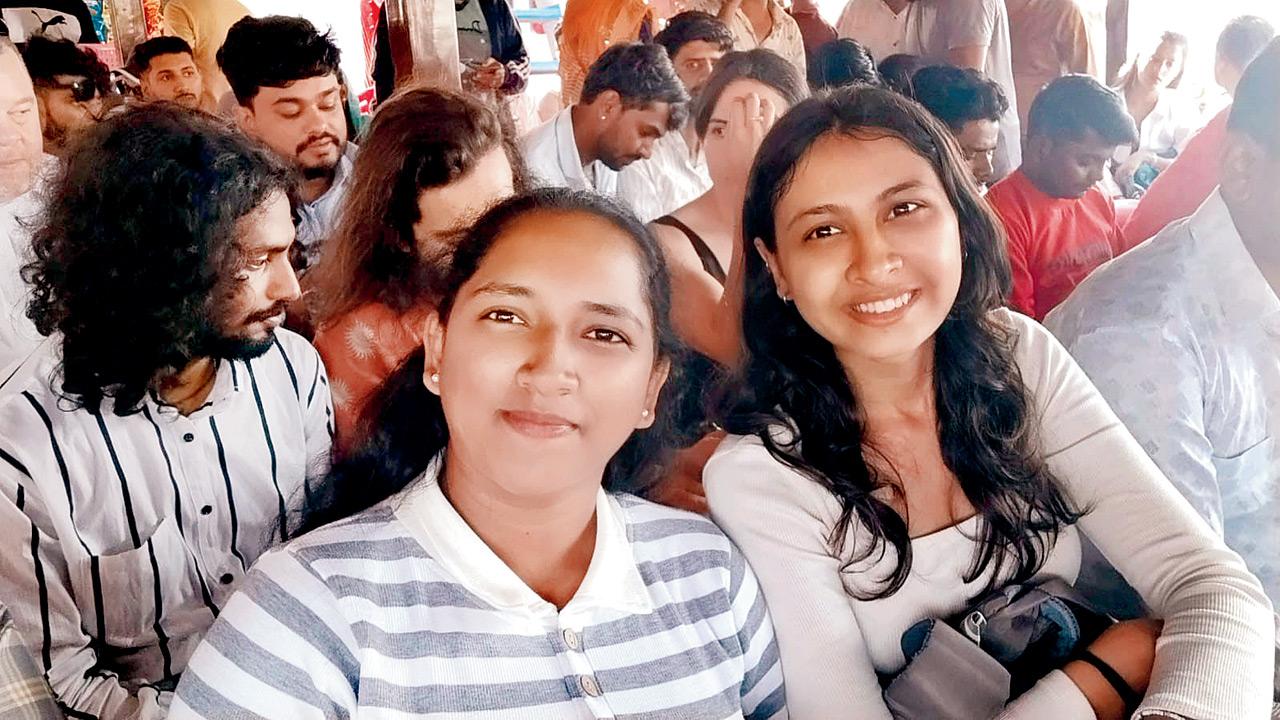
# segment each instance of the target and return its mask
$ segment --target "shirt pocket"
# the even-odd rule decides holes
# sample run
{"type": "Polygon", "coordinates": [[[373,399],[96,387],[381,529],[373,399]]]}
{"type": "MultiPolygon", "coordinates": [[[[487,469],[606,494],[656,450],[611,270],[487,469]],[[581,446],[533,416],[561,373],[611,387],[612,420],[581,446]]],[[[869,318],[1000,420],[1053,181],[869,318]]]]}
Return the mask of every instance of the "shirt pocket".
{"type": "Polygon", "coordinates": [[[142,541],[139,547],[120,552],[93,556],[78,562],[75,568],[79,589],[76,600],[85,630],[114,648],[136,648],[157,645],[156,623],[165,621],[167,611],[200,602],[193,586],[195,569],[184,539],[177,527],[176,520],[171,516],[160,522],[142,541]]]}
{"type": "Polygon", "coordinates": [[[1222,501],[1222,509],[1224,520],[1230,519],[1255,512],[1271,498],[1273,481],[1272,472],[1273,440],[1268,436],[1243,451],[1229,457],[1211,456],[1222,501]]]}

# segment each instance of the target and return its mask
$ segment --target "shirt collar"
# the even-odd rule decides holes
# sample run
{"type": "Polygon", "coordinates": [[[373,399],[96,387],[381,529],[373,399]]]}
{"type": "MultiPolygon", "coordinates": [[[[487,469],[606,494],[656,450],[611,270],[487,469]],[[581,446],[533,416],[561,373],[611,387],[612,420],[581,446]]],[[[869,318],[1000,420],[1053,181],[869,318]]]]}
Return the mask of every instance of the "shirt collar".
{"type": "Polygon", "coordinates": [[[576,594],[561,611],[535,593],[488,547],[457,512],[442,492],[438,481],[441,464],[438,457],[422,476],[403,493],[394,507],[396,516],[423,547],[451,576],[484,601],[500,609],[543,619],[576,615],[589,616],[593,610],[605,608],[632,614],[645,614],[653,611],[654,607],[632,551],[628,526],[620,504],[601,488],[596,497],[596,544],[588,570],[576,594]]]}
{"type": "Polygon", "coordinates": [[[303,203],[304,207],[308,209],[317,209],[340,199],[343,195],[345,186],[353,169],[355,156],[358,149],[356,143],[348,141],[340,156],[334,174],[334,178],[329,188],[320,196],[310,203],[303,203]]]}
{"type": "MultiPolygon", "coordinates": [[[[242,367],[237,368],[234,360],[217,360],[213,387],[205,401],[199,409],[186,417],[193,421],[215,415],[229,407],[239,392],[243,383],[247,381],[247,370],[242,367]]],[[[148,390],[144,400],[160,417],[173,418],[181,415],[176,407],[163,401],[153,388],[148,390]]]]}
{"type": "Polygon", "coordinates": [[[557,162],[570,187],[574,187],[576,183],[603,195],[612,195],[616,190],[618,173],[597,160],[590,164],[590,175],[583,163],[576,144],[573,125],[572,110],[574,105],[562,110],[556,117],[554,122],[557,162]]]}
{"type": "Polygon", "coordinates": [[[1196,264],[1200,272],[1206,273],[1219,298],[1223,313],[1232,324],[1248,325],[1260,322],[1271,334],[1280,334],[1280,302],[1246,247],[1218,190],[1215,190],[1188,221],[1188,228],[1202,257],[1196,264]]]}

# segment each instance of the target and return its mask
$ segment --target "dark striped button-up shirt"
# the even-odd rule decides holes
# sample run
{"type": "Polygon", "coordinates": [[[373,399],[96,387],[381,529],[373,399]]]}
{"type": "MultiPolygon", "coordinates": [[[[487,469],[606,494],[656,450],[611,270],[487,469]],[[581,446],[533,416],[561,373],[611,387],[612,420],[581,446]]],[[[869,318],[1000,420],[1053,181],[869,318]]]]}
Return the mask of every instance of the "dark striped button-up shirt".
{"type": "Polygon", "coordinates": [[[286,511],[301,501],[309,481],[325,470],[332,431],[332,410],[324,368],[312,346],[293,333],[278,331],[275,346],[253,361],[221,361],[207,404],[187,417],[150,394],[139,412],[117,417],[107,400],[99,413],[70,407],[54,377],[57,342],[48,342],[0,388],[0,577],[0,600],[7,604],[60,702],[73,711],[106,718],[161,717],[188,657],[253,562],[279,534],[289,538],[286,511]]]}

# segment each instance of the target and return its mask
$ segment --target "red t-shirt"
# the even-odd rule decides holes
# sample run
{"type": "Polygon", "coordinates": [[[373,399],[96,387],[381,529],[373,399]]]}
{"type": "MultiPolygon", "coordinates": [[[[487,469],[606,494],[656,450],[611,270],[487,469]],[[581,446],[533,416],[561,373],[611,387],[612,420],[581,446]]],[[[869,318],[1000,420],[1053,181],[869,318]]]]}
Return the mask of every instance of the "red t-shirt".
{"type": "Polygon", "coordinates": [[[1223,110],[1189,140],[1175,161],[1159,175],[1144,195],[1122,229],[1129,248],[1151,238],[1172,221],[1192,215],[1220,182],[1220,159],[1227,133],[1229,107],[1223,110]]]}
{"type": "Polygon", "coordinates": [[[1014,285],[1010,306],[1040,321],[1096,268],[1124,250],[1124,244],[1112,199],[1096,185],[1080,198],[1054,198],[1041,191],[1019,170],[992,187],[986,197],[1001,219],[1008,236],[1008,249],[1014,285]]]}

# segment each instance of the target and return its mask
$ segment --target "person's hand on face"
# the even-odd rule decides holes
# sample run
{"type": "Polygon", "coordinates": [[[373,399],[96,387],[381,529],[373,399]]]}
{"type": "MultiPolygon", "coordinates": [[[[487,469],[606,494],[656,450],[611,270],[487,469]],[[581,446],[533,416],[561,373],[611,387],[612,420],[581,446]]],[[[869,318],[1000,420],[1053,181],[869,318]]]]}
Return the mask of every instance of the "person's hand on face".
{"type": "Polygon", "coordinates": [[[765,136],[778,119],[779,111],[770,100],[754,92],[735,100],[733,108],[729,115],[729,121],[725,130],[727,139],[732,146],[741,150],[732,156],[737,160],[732,173],[736,184],[740,184],[744,192],[755,156],[765,136]]]}
{"type": "Polygon", "coordinates": [[[497,90],[502,86],[506,78],[506,70],[504,65],[496,59],[491,57],[482,65],[475,70],[474,80],[479,87],[490,90],[497,90]]]}

